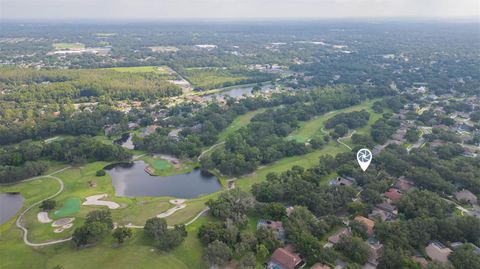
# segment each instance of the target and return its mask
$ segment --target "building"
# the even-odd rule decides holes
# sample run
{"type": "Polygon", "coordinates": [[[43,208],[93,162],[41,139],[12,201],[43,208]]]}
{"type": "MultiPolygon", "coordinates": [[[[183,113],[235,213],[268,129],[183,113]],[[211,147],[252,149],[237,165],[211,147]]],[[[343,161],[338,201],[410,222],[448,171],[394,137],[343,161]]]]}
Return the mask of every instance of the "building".
{"type": "Polygon", "coordinates": [[[378,207],[374,207],[376,208],[373,208],[371,213],[368,216],[369,219],[375,220],[388,221],[392,221],[396,219],[396,214],[393,213],[379,208],[378,207]]]}
{"type": "Polygon", "coordinates": [[[372,236],[374,233],[374,228],[375,222],[373,220],[366,218],[362,216],[357,216],[353,219],[363,224],[367,227],[367,231],[368,235],[372,236]]]}
{"type": "Polygon", "coordinates": [[[319,263],[315,263],[310,269],[331,269],[331,267],[330,266],[319,263]]]}
{"type": "Polygon", "coordinates": [[[400,190],[394,188],[390,188],[387,192],[383,193],[385,194],[383,195],[389,199],[394,202],[398,201],[402,198],[403,194],[400,190]]]}
{"type": "Polygon", "coordinates": [[[273,253],[267,265],[267,269],[294,269],[303,268],[306,264],[302,257],[297,253],[296,253],[293,245],[289,244],[282,248],[277,248],[273,253]]]}
{"type": "Polygon", "coordinates": [[[274,233],[278,240],[283,241],[285,241],[286,237],[285,236],[285,231],[283,227],[283,225],[281,221],[280,221],[260,220],[259,220],[257,224],[257,230],[261,228],[261,227],[265,227],[270,230],[274,233]]]}
{"type": "Polygon", "coordinates": [[[408,192],[410,190],[414,187],[414,183],[404,178],[406,177],[402,176],[397,180],[393,186],[395,188],[404,192],[408,192]]]}
{"type": "Polygon", "coordinates": [[[355,182],[356,181],[352,178],[338,177],[336,179],[332,179],[329,183],[329,185],[334,186],[352,186],[355,182]]]}
{"type": "Polygon", "coordinates": [[[445,246],[439,242],[437,241],[432,241],[425,249],[425,250],[428,256],[431,260],[440,262],[445,263],[449,262],[448,261],[448,257],[452,251],[451,249],[445,246]]]}
{"type": "Polygon", "coordinates": [[[349,236],[351,233],[349,229],[347,228],[341,228],[339,230],[329,237],[328,236],[328,241],[332,246],[338,243],[340,240],[342,236],[349,236]]]}
{"type": "Polygon", "coordinates": [[[371,265],[371,267],[376,268],[379,262],[378,259],[380,258],[382,249],[383,249],[383,244],[382,244],[378,241],[373,239],[369,239],[367,242],[367,244],[370,250],[370,255],[367,263],[371,265]]]}
{"type": "Polygon", "coordinates": [[[454,193],[455,197],[458,201],[461,201],[469,203],[473,205],[478,203],[478,199],[475,194],[466,189],[464,189],[460,191],[454,193]]]}

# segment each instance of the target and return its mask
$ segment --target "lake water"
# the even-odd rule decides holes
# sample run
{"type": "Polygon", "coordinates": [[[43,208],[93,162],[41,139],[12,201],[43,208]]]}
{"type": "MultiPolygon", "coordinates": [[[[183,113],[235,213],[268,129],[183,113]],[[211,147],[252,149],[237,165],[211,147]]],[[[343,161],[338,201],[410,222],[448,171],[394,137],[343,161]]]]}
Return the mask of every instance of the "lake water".
{"type": "MultiPolygon", "coordinates": [[[[218,100],[222,100],[225,96],[229,96],[233,98],[238,98],[244,96],[253,96],[252,92],[253,86],[243,87],[237,87],[217,93],[213,94],[206,95],[202,97],[205,101],[209,101],[213,99],[214,97],[218,100]]],[[[269,90],[271,90],[271,86],[272,85],[269,84],[262,86],[260,92],[265,92],[269,90]]]]}
{"type": "Polygon", "coordinates": [[[189,173],[170,176],[151,176],[144,171],[146,164],[142,161],[136,161],[128,164],[119,164],[111,165],[105,168],[112,178],[112,182],[117,196],[139,197],[146,196],[170,196],[178,198],[194,198],[198,196],[215,192],[221,189],[221,185],[218,179],[213,175],[203,172],[199,169],[195,169],[189,173]]]}
{"type": "Polygon", "coordinates": [[[17,212],[22,208],[24,199],[21,195],[17,194],[2,193],[1,195],[0,193],[0,225],[6,222],[16,215],[17,212]]]}

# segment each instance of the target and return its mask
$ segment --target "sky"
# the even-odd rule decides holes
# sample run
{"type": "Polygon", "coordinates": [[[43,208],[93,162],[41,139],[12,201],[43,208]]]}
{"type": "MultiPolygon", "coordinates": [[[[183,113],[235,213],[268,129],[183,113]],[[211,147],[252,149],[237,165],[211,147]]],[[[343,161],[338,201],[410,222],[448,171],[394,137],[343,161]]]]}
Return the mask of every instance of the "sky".
{"type": "Polygon", "coordinates": [[[399,17],[414,17],[418,18],[469,17],[480,21],[480,0],[0,0],[0,20],[7,20],[162,20],[185,19],[202,19],[206,18],[219,19],[249,19],[253,18],[266,19],[288,18],[293,19],[320,19],[378,17],[394,18],[399,17]]]}

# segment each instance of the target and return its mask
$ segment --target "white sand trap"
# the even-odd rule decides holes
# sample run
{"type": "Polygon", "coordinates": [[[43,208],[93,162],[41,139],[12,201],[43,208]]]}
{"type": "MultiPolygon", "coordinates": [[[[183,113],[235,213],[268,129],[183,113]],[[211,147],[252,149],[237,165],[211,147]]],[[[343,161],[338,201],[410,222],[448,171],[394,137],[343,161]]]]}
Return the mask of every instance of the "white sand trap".
{"type": "Polygon", "coordinates": [[[37,218],[40,223],[48,223],[52,222],[52,219],[49,218],[48,213],[49,212],[40,212],[37,214],[37,218]]]}
{"type": "Polygon", "coordinates": [[[61,228],[56,228],[52,231],[54,231],[54,233],[61,233],[65,230],[61,228]]]}
{"type": "Polygon", "coordinates": [[[72,223],[75,219],[76,218],[63,218],[58,220],[54,222],[53,222],[51,226],[54,227],[61,227],[68,224],[72,223]]]}
{"type": "Polygon", "coordinates": [[[177,211],[182,209],[186,207],[187,205],[185,204],[186,200],[182,199],[174,199],[169,201],[170,203],[175,205],[174,207],[162,213],[157,215],[158,218],[163,218],[167,217],[171,215],[177,211]]]}
{"type": "Polygon", "coordinates": [[[62,229],[68,229],[72,227],[73,227],[73,223],[69,223],[67,224],[62,226],[62,229]]]}
{"type": "Polygon", "coordinates": [[[81,205],[89,205],[106,206],[110,209],[116,209],[120,207],[120,206],[118,203],[110,201],[104,201],[100,200],[103,199],[107,197],[109,195],[105,194],[100,194],[98,195],[94,195],[86,198],[86,201],[81,205]]]}

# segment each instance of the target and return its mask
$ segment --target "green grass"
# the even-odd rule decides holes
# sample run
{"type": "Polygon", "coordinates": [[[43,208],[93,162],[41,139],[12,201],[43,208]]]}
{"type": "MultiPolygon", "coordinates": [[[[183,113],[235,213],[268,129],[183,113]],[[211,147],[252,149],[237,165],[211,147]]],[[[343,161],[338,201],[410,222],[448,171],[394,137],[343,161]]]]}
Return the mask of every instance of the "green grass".
{"type": "Polygon", "coordinates": [[[106,68],[103,69],[107,70],[112,70],[117,72],[136,73],[146,73],[153,72],[161,74],[168,74],[168,69],[165,67],[159,66],[161,67],[153,66],[137,66],[135,67],[122,67],[106,68]]]}
{"type": "Polygon", "coordinates": [[[85,48],[85,45],[81,43],[53,43],[53,48],[54,46],[55,50],[59,50],[76,49],[80,49],[85,48]]]}
{"type": "Polygon", "coordinates": [[[80,211],[80,208],[81,202],[79,198],[68,198],[63,204],[61,208],[55,211],[54,210],[53,216],[56,218],[61,218],[75,215],[76,213],[80,211]]]}
{"type": "MultiPolygon", "coordinates": [[[[367,110],[371,115],[370,122],[368,122],[372,124],[382,115],[375,113],[371,108],[372,104],[379,99],[374,99],[361,103],[361,104],[343,109],[333,111],[320,116],[315,117],[311,120],[300,123],[300,127],[289,135],[287,138],[296,140],[298,142],[305,142],[310,139],[316,137],[323,137],[323,134],[321,130],[323,128],[326,121],[336,115],[341,113],[345,113],[355,111],[359,111],[363,109],[367,110]],[[377,116],[373,115],[377,114],[377,116]]],[[[369,130],[369,126],[358,129],[356,133],[364,133],[369,130]]]]}
{"type": "Polygon", "coordinates": [[[233,74],[227,70],[216,68],[207,68],[203,69],[193,68],[189,68],[184,71],[184,75],[188,81],[197,87],[200,87],[204,89],[212,89],[224,87],[224,83],[228,82],[234,84],[242,84],[242,81],[249,78],[245,76],[233,74]]]}
{"type": "Polygon", "coordinates": [[[243,127],[247,126],[250,122],[252,118],[256,115],[265,111],[267,109],[259,109],[257,110],[248,112],[238,117],[225,129],[219,134],[219,140],[220,142],[225,141],[228,136],[233,133],[234,133],[243,127]]]}
{"type": "Polygon", "coordinates": [[[164,170],[170,168],[171,168],[171,166],[169,162],[165,160],[161,160],[157,159],[158,160],[154,160],[152,164],[154,169],[160,170],[164,170]]]}

